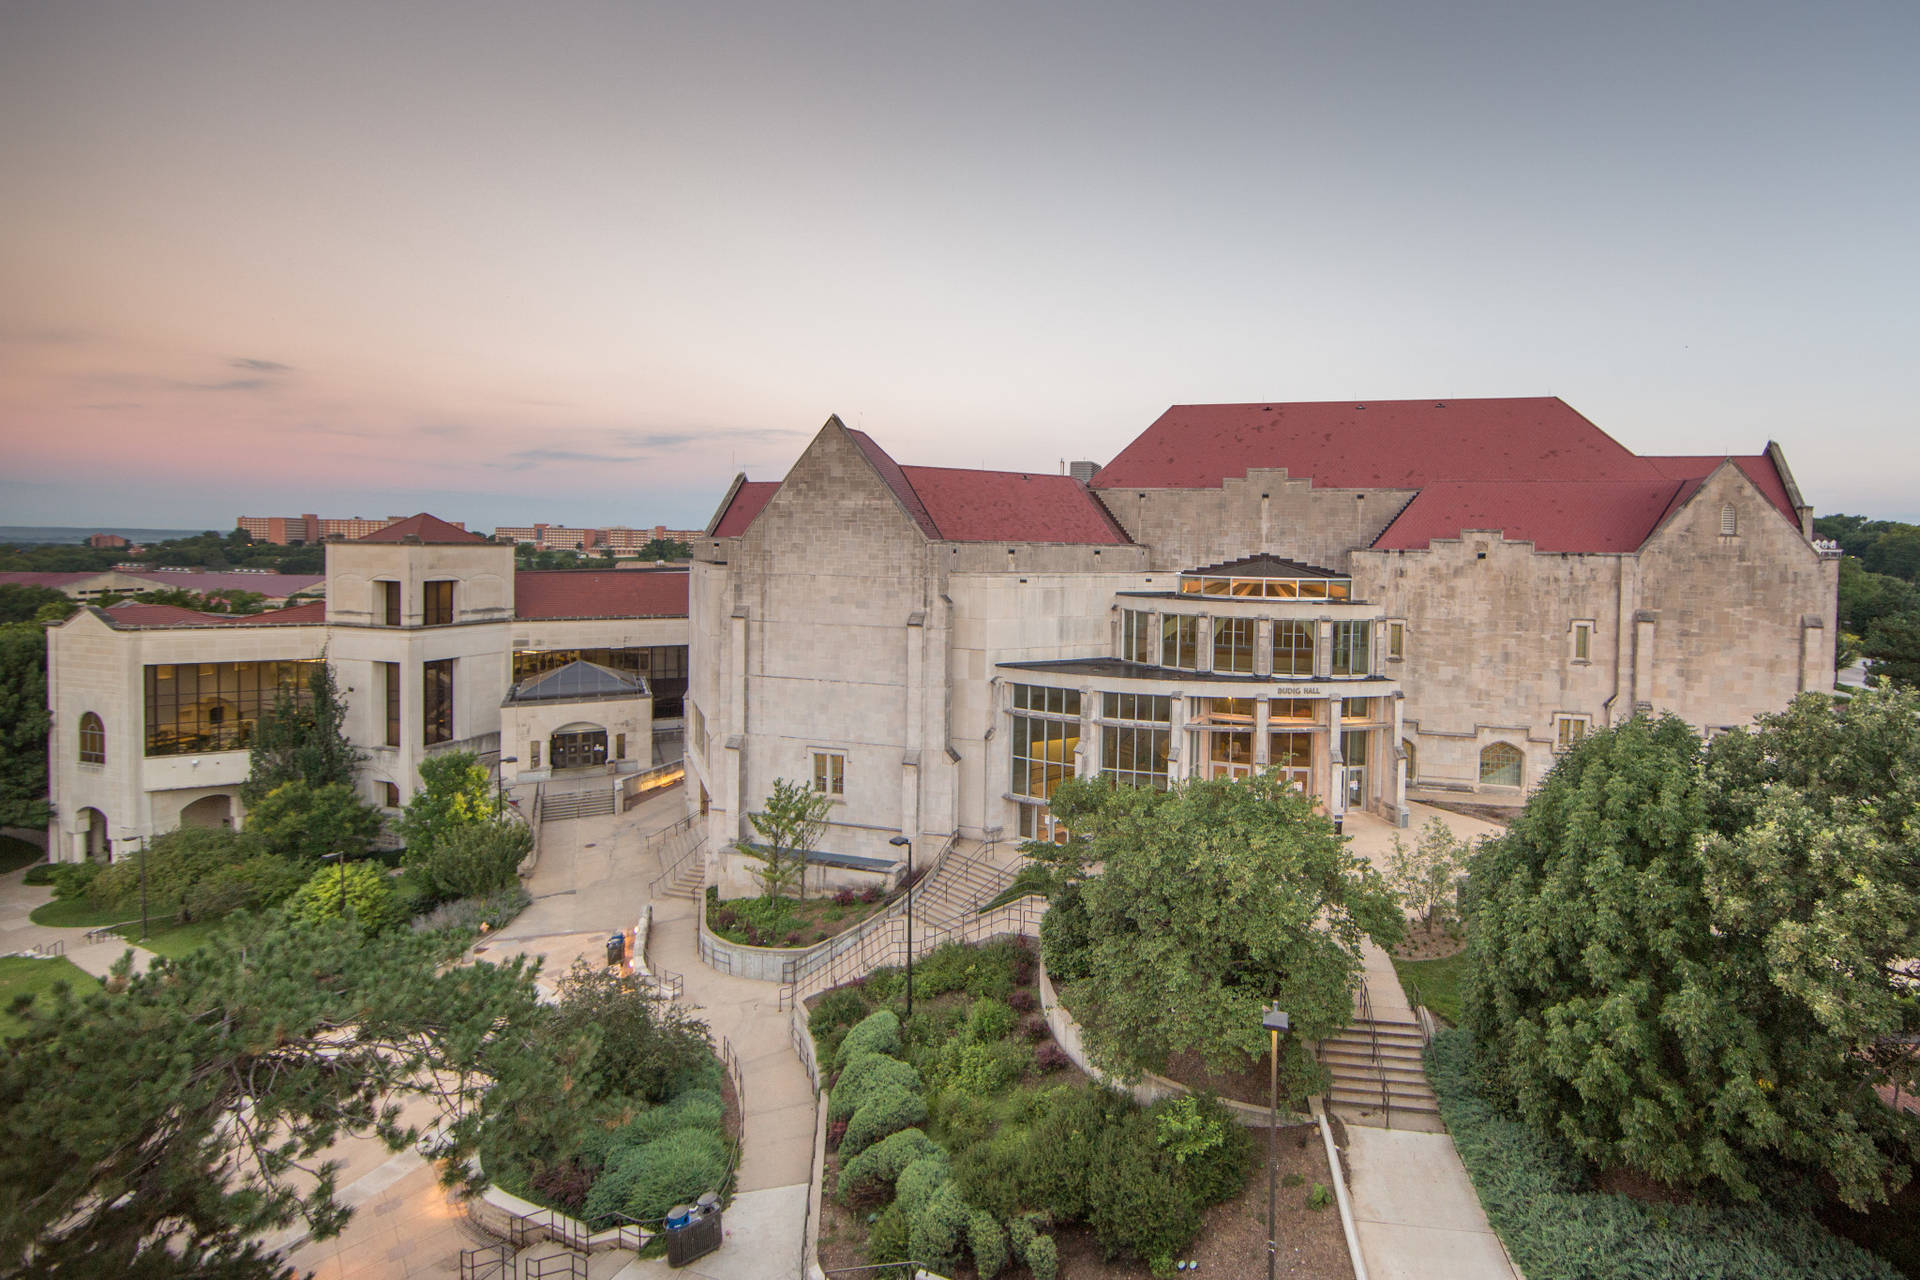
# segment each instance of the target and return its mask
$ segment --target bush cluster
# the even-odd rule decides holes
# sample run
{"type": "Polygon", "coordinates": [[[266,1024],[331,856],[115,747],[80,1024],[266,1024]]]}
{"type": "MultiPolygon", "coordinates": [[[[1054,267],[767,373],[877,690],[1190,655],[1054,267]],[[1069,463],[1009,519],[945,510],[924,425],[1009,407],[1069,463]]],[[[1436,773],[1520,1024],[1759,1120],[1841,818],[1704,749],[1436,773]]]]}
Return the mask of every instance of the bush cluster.
{"type": "Polygon", "coordinates": [[[1520,1269],[1532,1280],[1628,1280],[1656,1276],[1711,1276],[1726,1280],[1758,1280],[1789,1275],[1805,1280],[1898,1280],[1897,1268],[1826,1232],[1803,1207],[1779,1203],[1701,1203],[1657,1206],[1593,1190],[1585,1168],[1566,1148],[1498,1111],[1488,1100],[1475,1074],[1473,1040],[1466,1031],[1447,1031],[1438,1036],[1428,1054],[1428,1070],[1443,1117],[1490,1221],[1520,1269]]]}
{"type": "Polygon", "coordinates": [[[745,898],[720,901],[715,894],[709,899],[707,925],[712,932],[730,941],[749,946],[787,946],[786,940],[798,922],[798,903],[793,899],[778,896],[745,898]]]}

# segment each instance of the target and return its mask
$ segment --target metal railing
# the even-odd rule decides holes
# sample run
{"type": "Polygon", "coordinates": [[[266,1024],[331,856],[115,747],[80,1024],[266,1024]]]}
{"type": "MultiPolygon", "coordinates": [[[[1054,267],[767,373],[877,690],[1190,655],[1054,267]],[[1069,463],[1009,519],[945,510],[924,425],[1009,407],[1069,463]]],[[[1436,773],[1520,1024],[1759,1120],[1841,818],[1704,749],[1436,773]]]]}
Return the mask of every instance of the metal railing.
{"type": "Polygon", "coordinates": [[[1379,1084],[1382,1114],[1387,1126],[1391,1129],[1391,1091],[1379,1042],[1378,1025],[1374,1018],[1368,989],[1363,979],[1358,989],[1361,1019],[1367,1030],[1370,1059],[1379,1084]]]}
{"type": "MultiPolygon", "coordinates": [[[[984,942],[1004,937],[1037,937],[1047,904],[1029,896],[990,911],[962,918],[924,922],[916,915],[912,954],[917,959],[947,944],[984,942]]],[[[880,968],[903,965],[908,954],[903,917],[898,921],[903,927],[864,939],[861,946],[837,955],[830,965],[782,986],[778,1006],[784,1009],[809,996],[854,981],[880,968]]]]}
{"type": "MultiPolygon", "coordinates": [[[[929,916],[921,909],[927,898],[935,893],[957,840],[951,836],[941,847],[934,859],[910,886],[883,909],[853,929],[817,944],[793,959],[784,975],[779,1008],[788,1008],[796,988],[825,989],[814,982],[814,977],[823,971],[844,973],[848,956],[873,954],[881,938],[892,935],[905,919],[909,904],[913,905],[916,928],[929,916]]],[[[869,964],[857,972],[866,973],[878,965],[869,964]]],[[[937,919],[951,918],[949,913],[939,912],[937,919]]],[[[850,979],[843,978],[828,985],[837,985],[850,979]]]]}
{"type": "Polygon", "coordinates": [[[569,1248],[559,1254],[540,1259],[531,1260],[523,1270],[524,1280],[548,1280],[552,1278],[565,1277],[569,1280],[588,1280],[589,1264],[585,1256],[569,1248]]]}
{"type": "Polygon", "coordinates": [[[706,842],[704,832],[697,827],[702,814],[690,813],[669,826],[648,836],[642,848],[642,854],[653,853],[660,858],[662,870],[647,886],[646,895],[649,900],[657,899],[661,885],[673,882],[691,860],[703,854],[706,842]]]}
{"type": "Polygon", "coordinates": [[[460,1251],[459,1270],[460,1280],[517,1280],[513,1248],[507,1245],[494,1245],[460,1251]]]}

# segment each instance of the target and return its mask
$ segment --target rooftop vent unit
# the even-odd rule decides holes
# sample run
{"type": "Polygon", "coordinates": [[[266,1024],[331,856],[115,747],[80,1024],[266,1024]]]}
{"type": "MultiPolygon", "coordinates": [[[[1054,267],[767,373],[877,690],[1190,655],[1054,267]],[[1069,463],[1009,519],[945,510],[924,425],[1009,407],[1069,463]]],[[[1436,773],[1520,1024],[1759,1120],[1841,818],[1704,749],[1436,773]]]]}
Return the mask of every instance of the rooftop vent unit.
{"type": "Polygon", "coordinates": [[[1092,461],[1081,460],[1070,463],[1069,472],[1072,478],[1084,484],[1090,483],[1093,478],[1100,468],[1100,464],[1092,461]]]}

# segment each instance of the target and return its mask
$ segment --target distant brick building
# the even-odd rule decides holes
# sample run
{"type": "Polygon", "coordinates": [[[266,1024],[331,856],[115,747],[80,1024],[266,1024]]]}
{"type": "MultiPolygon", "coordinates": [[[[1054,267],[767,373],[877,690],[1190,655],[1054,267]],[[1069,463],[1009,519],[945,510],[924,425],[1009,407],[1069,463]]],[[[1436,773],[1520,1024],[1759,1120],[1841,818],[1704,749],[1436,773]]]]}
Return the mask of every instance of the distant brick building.
{"type": "MultiPolygon", "coordinates": [[[[237,517],[236,526],[256,541],[281,545],[312,544],[328,540],[354,540],[365,537],[401,521],[403,517],[392,516],[376,519],[360,517],[342,518],[323,518],[311,513],[297,516],[237,517]]],[[[449,522],[456,528],[464,530],[464,522],[449,522]]]]}
{"type": "Polygon", "coordinates": [[[122,536],[110,533],[94,533],[87,538],[86,543],[90,548],[99,549],[117,549],[129,546],[129,540],[122,536]]]}
{"type": "Polygon", "coordinates": [[[622,526],[607,528],[592,528],[536,523],[529,526],[499,526],[493,531],[496,539],[533,545],[542,550],[578,550],[590,553],[610,549],[617,554],[635,554],[654,539],[672,540],[690,544],[705,533],[701,530],[672,530],[658,524],[650,529],[634,529],[622,526]]]}

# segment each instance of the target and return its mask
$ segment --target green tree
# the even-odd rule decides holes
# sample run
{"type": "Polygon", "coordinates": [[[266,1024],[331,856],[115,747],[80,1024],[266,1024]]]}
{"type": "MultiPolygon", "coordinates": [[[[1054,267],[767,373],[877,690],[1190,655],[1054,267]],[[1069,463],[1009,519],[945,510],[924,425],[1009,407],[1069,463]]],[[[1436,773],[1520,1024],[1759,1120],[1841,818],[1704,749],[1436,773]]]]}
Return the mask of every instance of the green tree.
{"type": "Polygon", "coordinates": [[[1459,884],[1464,877],[1470,848],[1467,841],[1455,836],[1445,822],[1436,817],[1424,824],[1416,844],[1411,848],[1396,834],[1393,839],[1386,880],[1399,893],[1406,909],[1418,918],[1423,928],[1429,930],[1452,914],[1457,907],[1459,884]]]}
{"type": "Polygon", "coordinates": [[[490,821],[498,815],[497,798],[486,769],[479,764],[476,756],[469,752],[450,752],[427,757],[419,766],[423,787],[408,803],[400,821],[400,831],[407,848],[406,864],[413,867],[460,827],[490,821]]]}
{"type": "Polygon", "coordinates": [[[1866,570],[1857,558],[1847,556],[1842,558],[1839,571],[1837,614],[1840,628],[1856,635],[1865,635],[1875,620],[1886,616],[1920,610],[1920,587],[1898,578],[1866,570]]]}
{"type": "Polygon", "coordinates": [[[380,833],[383,821],[378,810],[360,800],[350,785],[335,782],[317,786],[300,777],[281,783],[258,800],[247,812],[246,828],[267,852],[299,860],[315,860],[327,853],[342,852],[355,857],[365,854],[380,833]]]}
{"type": "Polygon", "coordinates": [[[688,543],[674,539],[654,538],[644,544],[637,553],[638,558],[645,560],[685,561],[691,559],[692,549],[688,543]]]}
{"type": "Polygon", "coordinates": [[[368,937],[403,922],[404,912],[395,893],[392,877],[377,863],[366,862],[350,863],[342,861],[333,866],[324,866],[314,872],[287,901],[285,911],[289,920],[313,924],[339,921],[345,914],[368,937]]]}
{"type": "Polygon", "coordinates": [[[408,862],[413,875],[437,899],[454,899],[484,895],[517,883],[518,868],[533,846],[532,830],[524,822],[503,814],[493,821],[475,822],[454,827],[435,843],[419,848],[409,845],[408,862]]]}
{"type": "Polygon", "coordinates": [[[67,603],[68,597],[58,590],[34,584],[0,583],[0,624],[5,624],[32,621],[43,605],[67,603]]]}
{"type": "Polygon", "coordinates": [[[255,834],[218,827],[182,827],[155,838],[137,857],[124,857],[102,870],[86,892],[89,900],[133,917],[141,901],[143,875],[149,911],[157,918],[177,917],[184,922],[216,918],[237,909],[275,905],[297,889],[309,870],[288,859],[263,852],[255,834]]]}
{"type": "Polygon", "coordinates": [[[344,1133],[374,1134],[396,1151],[418,1136],[399,1117],[399,1103],[413,1096],[432,1099],[451,1148],[442,1177],[461,1179],[494,1103],[487,1090],[493,1080],[513,1081],[522,1097],[531,1077],[521,1060],[537,1042],[544,1018],[529,965],[442,967],[434,939],[402,932],[371,942],[342,927],[286,927],[255,919],[180,960],[159,959],[146,976],[131,976],[124,963],[107,989],[83,995],[59,987],[48,1006],[16,1009],[26,1028],[0,1058],[0,1269],[46,1275],[270,1277],[290,1273],[253,1238],[304,1218],[319,1239],[337,1234],[352,1212],[336,1196],[339,1167],[323,1154],[344,1133]]]}
{"type": "Polygon", "coordinates": [[[794,888],[804,900],[806,859],[825,830],[833,800],[800,782],[777,778],[763,810],[747,815],[764,844],[741,843],[737,847],[757,862],[754,873],[762,885],[764,898],[775,898],[794,888]]]}
{"type": "Polygon", "coordinates": [[[300,779],[316,789],[335,784],[352,786],[356,767],[365,756],[347,740],[344,730],[346,711],[331,666],[323,654],[309,679],[305,697],[296,698],[283,690],[271,710],[260,717],[252,738],[249,775],[241,794],[250,808],[283,783],[300,779]]]}
{"type": "Polygon", "coordinates": [[[1192,782],[1167,793],[1145,788],[1063,787],[1053,797],[1054,813],[1088,840],[1103,866],[1080,887],[1088,939],[1082,955],[1086,977],[1074,986],[1072,998],[1095,1062],[1126,1075],[1163,1068],[1171,1054],[1193,1050],[1215,1069],[1248,1068],[1268,1051],[1261,1009],[1275,999],[1291,1014],[1293,1030],[1282,1065],[1291,1095],[1309,1091],[1322,1077],[1305,1044],[1335,1033],[1351,1019],[1351,991],[1360,978],[1362,937],[1391,945],[1405,927],[1397,901],[1378,873],[1353,855],[1312,801],[1269,772],[1249,780],[1192,782]]]}
{"type": "Polygon", "coordinates": [[[1903,687],[1910,688],[1920,686],[1920,611],[1879,617],[1871,624],[1861,645],[1862,656],[1867,660],[1868,675],[1876,679],[1884,677],[1903,687]]]}
{"type": "Polygon", "coordinates": [[[1763,717],[1758,732],[1723,734],[1706,752],[1683,722],[1640,718],[1591,736],[1560,761],[1508,834],[1474,855],[1469,886],[1470,964],[1463,1014],[1484,1052],[1488,1076],[1527,1122],[1599,1166],[1626,1166],[1675,1186],[1719,1185],[1751,1199],[1783,1161],[1827,1175],[1844,1201],[1858,1208],[1902,1186],[1920,1149],[1920,1123],[1881,1104],[1873,1088],[1917,1083],[1906,1045],[1920,1028],[1910,986],[1920,975],[1920,878],[1909,849],[1920,806],[1920,697],[1868,690],[1837,713],[1827,698],[1806,694],[1781,716],[1763,717]]]}
{"type": "Polygon", "coordinates": [[[651,990],[632,974],[578,960],[558,984],[558,999],[550,1014],[551,1034],[556,1042],[585,1037],[596,1047],[583,1073],[594,1096],[641,1099],[653,1103],[665,1102],[714,1061],[709,1028],[678,1004],[656,1000],[651,990]]]}
{"type": "Polygon", "coordinates": [[[45,827],[48,822],[48,736],[51,721],[47,709],[46,666],[46,639],[43,627],[31,622],[0,624],[0,826],[45,827]]]}

